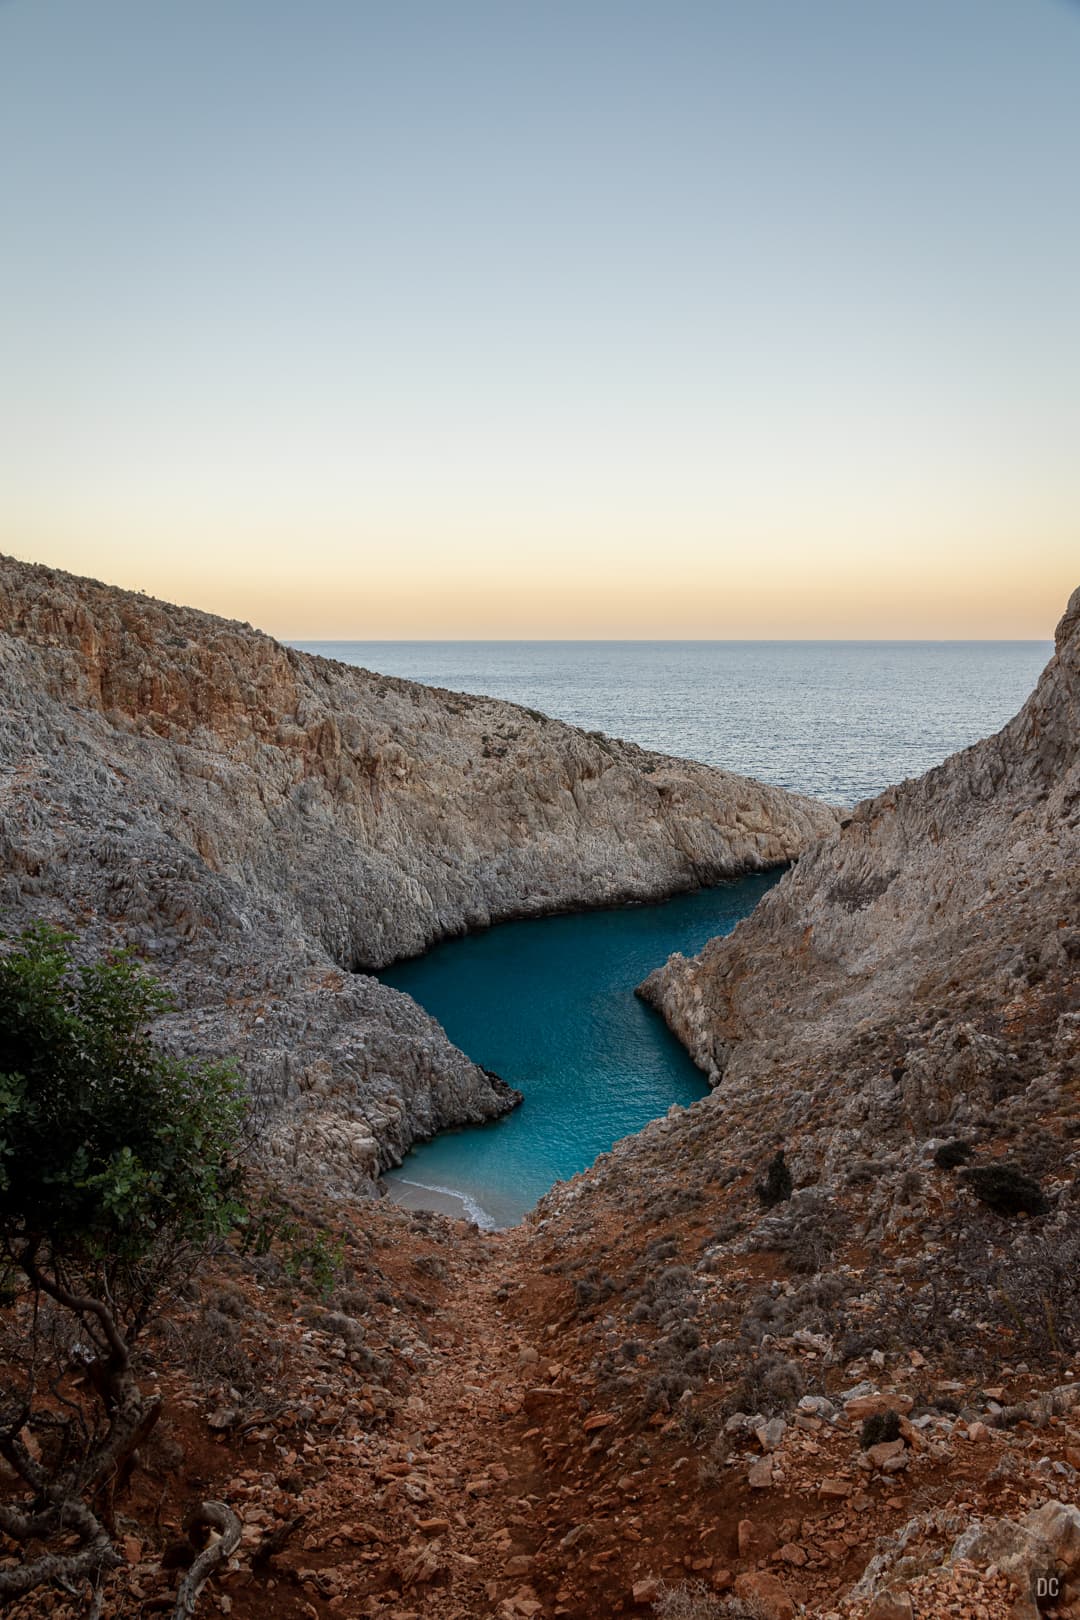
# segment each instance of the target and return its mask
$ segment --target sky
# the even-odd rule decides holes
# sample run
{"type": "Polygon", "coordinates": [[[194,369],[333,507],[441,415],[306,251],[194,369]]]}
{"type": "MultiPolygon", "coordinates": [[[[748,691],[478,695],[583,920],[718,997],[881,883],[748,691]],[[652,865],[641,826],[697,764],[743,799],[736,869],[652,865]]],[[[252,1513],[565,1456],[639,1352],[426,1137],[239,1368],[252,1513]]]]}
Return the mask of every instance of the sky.
{"type": "Polygon", "coordinates": [[[241,618],[284,637],[1047,637],[1080,573],[1080,8],[1070,0],[247,0],[0,0],[0,550],[241,618]]]}

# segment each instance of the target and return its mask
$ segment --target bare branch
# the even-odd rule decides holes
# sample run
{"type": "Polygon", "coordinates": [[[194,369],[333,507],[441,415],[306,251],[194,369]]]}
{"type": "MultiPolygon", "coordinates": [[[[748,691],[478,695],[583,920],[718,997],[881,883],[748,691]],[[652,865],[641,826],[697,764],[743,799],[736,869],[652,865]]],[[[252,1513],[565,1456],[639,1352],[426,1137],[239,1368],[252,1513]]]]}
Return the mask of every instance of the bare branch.
{"type": "Polygon", "coordinates": [[[185,1529],[189,1536],[200,1527],[207,1527],[219,1533],[196,1559],[181,1584],[178,1593],[173,1620],[191,1620],[200,1593],[212,1573],[231,1556],[241,1539],[241,1523],[236,1514],[224,1503],[205,1500],[186,1520],[185,1529]]]}
{"type": "Polygon", "coordinates": [[[256,1547],[251,1558],[252,1569],[260,1569],[268,1566],[272,1558],[282,1551],[290,1538],[306,1521],[306,1515],[300,1513],[278,1528],[265,1534],[256,1547]]]}
{"type": "Polygon", "coordinates": [[[78,1550],[70,1553],[47,1554],[30,1562],[0,1570],[0,1599],[19,1595],[45,1583],[65,1583],[96,1575],[104,1569],[117,1567],[123,1562],[113,1547],[107,1532],[90,1509],[80,1502],[68,1499],[49,1514],[56,1527],[79,1536],[83,1544],[78,1550]]]}
{"type": "Polygon", "coordinates": [[[10,1429],[0,1433],[0,1454],[29,1486],[37,1492],[44,1492],[47,1486],[47,1476],[39,1464],[34,1461],[18,1432],[10,1429]]]}
{"type": "Polygon", "coordinates": [[[130,1355],[127,1343],[121,1334],[114,1317],[106,1304],[88,1295],[79,1295],[69,1290],[55,1277],[50,1277],[38,1267],[34,1251],[28,1246],[19,1256],[19,1264],[33,1285],[83,1319],[90,1317],[98,1323],[110,1349],[113,1368],[117,1373],[127,1372],[130,1362],[130,1355]]]}
{"type": "Polygon", "coordinates": [[[132,1454],[146,1439],[160,1415],[161,1399],[155,1396],[145,1401],[137,1387],[132,1386],[125,1399],[115,1411],[111,1431],[103,1444],[90,1458],[80,1477],[81,1489],[91,1493],[101,1485],[109,1475],[119,1470],[132,1454]]]}

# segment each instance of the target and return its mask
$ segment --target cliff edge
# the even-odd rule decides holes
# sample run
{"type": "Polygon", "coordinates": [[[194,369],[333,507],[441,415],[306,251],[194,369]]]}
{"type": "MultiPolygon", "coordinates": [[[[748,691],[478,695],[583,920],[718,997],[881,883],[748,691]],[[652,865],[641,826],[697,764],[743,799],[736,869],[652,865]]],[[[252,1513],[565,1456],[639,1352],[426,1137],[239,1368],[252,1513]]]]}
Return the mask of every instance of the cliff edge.
{"type": "Polygon", "coordinates": [[[497,1116],[513,1102],[507,1091],[448,1044],[440,1028],[408,999],[365,975],[436,940],[502,918],[662,895],[789,860],[836,822],[831,808],[718,770],[656,755],[504,703],[415,685],[292,650],[250,627],[9,558],[0,558],[0,900],[7,932],[40,915],[73,927],[90,949],[129,944],[175,989],[180,1006],[164,1032],[182,1050],[238,1058],[267,1115],[270,1144],[289,1171],[355,1189],[437,1128],[497,1116]]]}
{"type": "Polygon", "coordinates": [[[646,981],[640,992],[660,1010],[714,1084],[767,1088],[788,1076],[828,1065],[845,1067],[845,1091],[855,1091],[883,1132],[957,1127],[990,1098],[1003,1073],[1016,1067],[1003,1050],[1037,1019],[1054,1021],[1075,988],[1080,957],[1080,589],[1076,590],[1057,629],[1054,655],[1023,710],[999,733],[957,754],[933,770],[864,802],[778,884],[730,938],[713,940],[695,960],[673,957],[646,981]],[[979,1081],[944,1077],[956,1065],[938,1050],[964,1022],[977,1031],[979,1081]],[[866,1055],[873,1049],[889,1056],[879,1071],[866,1072],[866,1055]],[[994,1061],[986,1040],[1002,1043],[1002,1055],[994,1061]]]}

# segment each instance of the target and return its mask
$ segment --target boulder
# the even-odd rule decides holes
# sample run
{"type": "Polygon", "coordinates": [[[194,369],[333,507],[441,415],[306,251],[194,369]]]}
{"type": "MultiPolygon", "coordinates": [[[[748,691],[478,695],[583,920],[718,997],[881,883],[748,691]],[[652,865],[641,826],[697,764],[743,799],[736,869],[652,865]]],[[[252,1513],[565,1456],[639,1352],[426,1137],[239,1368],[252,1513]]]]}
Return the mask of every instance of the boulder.
{"type": "Polygon", "coordinates": [[[1020,1524],[1005,1518],[989,1518],[971,1525],[954,1543],[949,1560],[951,1565],[964,1560],[982,1570],[994,1565],[1010,1578],[1024,1596],[1032,1595],[1039,1579],[1047,1579],[1055,1573],[1055,1555],[1049,1544],[1036,1527],[1020,1524]]]}
{"type": "Polygon", "coordinates": [[[754,1571],[737,1576],[735,1583],[735,1595],[749,1606],[755,1605],[761,1620],[795,1620],[796,1606],[783,1584],[774,1576],[766,1572],[754,1571]]]}
{"type": "Polygon", "coordinates": [[[1058,1573],[1068,1578],[1080,1573],[1080,1507],[1053,1499],[1027,1515],[1022,1522],[1023,1528],[1037,1537],[1049,1547],[1058,1573]]]}

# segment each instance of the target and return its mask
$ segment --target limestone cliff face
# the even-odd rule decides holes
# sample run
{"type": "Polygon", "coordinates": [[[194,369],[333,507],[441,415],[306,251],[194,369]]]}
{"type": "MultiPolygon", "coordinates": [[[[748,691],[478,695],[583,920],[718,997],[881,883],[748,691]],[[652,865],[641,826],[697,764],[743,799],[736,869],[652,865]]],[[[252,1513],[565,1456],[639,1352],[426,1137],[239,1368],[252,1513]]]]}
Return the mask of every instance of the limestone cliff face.
{"type": "Polygon", "coordinates": [[[1058,628],[1055,654],[1025,708],[999,734],[959,753],[934,770],[863,803],[791,870],[728,939],[714,941],[693,961],[676,955],[641,986],[722,1093],[790,1094],[830,1074],[834,1093],[829,1108],[882,1133],[955,1129],[1008,1086],[1020,1087],[1032,1067],[1052,1068],[1055,1046],[1074,1048],[1080,945],[1080,590],[1076,591],[1058,628]],[[1047,1043],[1037,1055],[1036,1025],[1047,1043]]]}
{"type": "Polygon", "coordinates": [[[296,652],[245,626],[40,567],[0,558],[0,900],[6,930],[40,914],[75,925],[94,948],[120,941],[136,946],[175,987],[182,1008],[169,1023],[174,1041],[189,1051],[236,1052],[274,1121],[271,1145],[301,1172],[332,1173],[341,1184],[359,1183],[440,1126],[495,1116],[509,1105],[502,1089],[447,1043],[442,1031],[409,1000],[357,972],[424,949],[433,940],[510,916],[655,896],[790,860],[836,824],[832,809],[723,772],[642,751],[498,701],[434,690],[296,652]]]}

